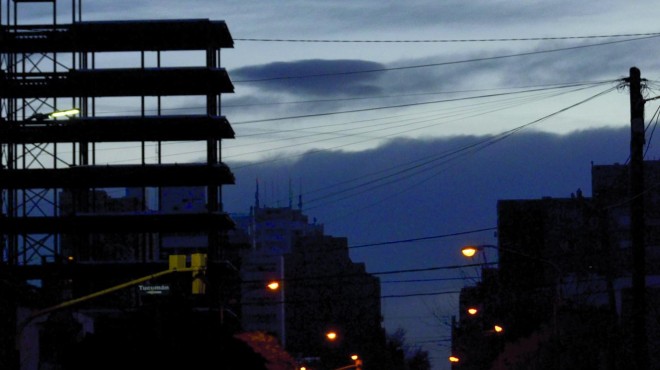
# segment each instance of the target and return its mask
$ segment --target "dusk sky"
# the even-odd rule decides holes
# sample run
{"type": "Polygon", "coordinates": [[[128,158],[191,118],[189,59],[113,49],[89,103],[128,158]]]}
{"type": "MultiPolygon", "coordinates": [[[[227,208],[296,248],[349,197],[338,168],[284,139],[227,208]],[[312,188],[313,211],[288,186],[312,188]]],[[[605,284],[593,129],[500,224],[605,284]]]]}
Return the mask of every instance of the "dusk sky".
{"type": "MultiPolygon", "coordinates": [[[[236,132],[236,139],[223,142],[223,156],[237,177],[237,184],[226,187],[223,196],[227,212],[245,213],[254,202],[255,182],[259,180],[262,205],[288,206],[290,184],[295,198],[302,193],[304,213],[323,224],[328,234],[348,238],[352,258],[380,277],[382,285],[384,324],[389,333],[403,327],[409,344],[422,346],[431,356],[434,370],[448,369],[450,325],[452,315],[457,315],[459,288],[474,283],[480,272],[475,268],[449,268],[469,263],[460,258],[459,248],[466,243],[496,243],[497,203],[498,199],[535,199],[543,197],[568,197],[578,189],[591,196],[591,164],[626,163],[629,151],[629,95],[621,80],[636,65],[647,84],[646,98],[656,97],[660,73],[660,31],[656,26],[660,5],[652,1],[441,1],[312,1],[190,0],[97,0],[83,2],[83,20],[112,20],[204,18],[225,21],[235,41],[234,48],[223,50],[221,64],[228,70],[236,91],[223,97],[223,111],[236,132]]],[[[178,163],[202,159],[205,146],[186,143],[166,147],[166,160],[178,163]]],[[[658,100],[646,103],[647,159],[660,158],[660,146],[653,136],[658,100]]],[[[165,100],[164,104],[173,113],[199,113],[203,104],[199,98],[165,100]]],[[[135,109],[120,100],[110,100],[98,109],[100,115],[120,115],[135,109]]],[[[185,53],[163,54],[163,65],[178,65],[200,60],[185,53]]],[[[108,147],[107,163],[124,163],[136,159],[126,151],[108,147]]],[[[122,65],[129,56],[118,54],[99,59],[99,67],[122,65]]],[[[28,13],[36,19],[43,13],[37,4],[28,13]]],[[[62,23],[70,22],[61,10],[62,23]]]]}

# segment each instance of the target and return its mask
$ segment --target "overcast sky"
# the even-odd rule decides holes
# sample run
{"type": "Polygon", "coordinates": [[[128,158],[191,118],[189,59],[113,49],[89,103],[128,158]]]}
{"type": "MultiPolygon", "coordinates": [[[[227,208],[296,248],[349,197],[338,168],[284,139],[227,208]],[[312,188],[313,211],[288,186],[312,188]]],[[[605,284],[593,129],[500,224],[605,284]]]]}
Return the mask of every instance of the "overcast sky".
{"type": "MultiPolygon", "coordinates": [[[[255,182],[259,178],[262,204],[288,206],[289,183],[296,198],[302,191],[303,209],[332,235],[348,237],[354,262],[364,262],[372,273],[451,266],[466,263],[458,258],[458,250],[464,243],[494,243],[497,199],[536,199],[544,196],[568,197],[579,188],[590,197],[590,164],[626,163],[629,149],[629,91],[620,84],[633,65],[639,67],[648,87],[646,97],[655,97],[660,73],[660,30],[655,27],[660,6],[654,1],[428,1],[338,0],[334,1],[168,0],[96,0],[83,2],[83,20],[203,18],[226,21],[236,45],[222,52],[222,63],[234,83],[236,92],[223,97],[223,112],[236,130],[236,139],[223,142],[223,155],[238,179],[223,195],[228,212],[246,212],[254,200],[255,182]],[[431,237],[424,241],[371,246],[367,244],[431,237]]],[[[478,275],[477,269],[453,269],[414,273],[381,275],[385,326],[391,332],[400,327],[407,329],[409,341],[430,350],[435,370],[447,369],[450,317],[457,314],[457,294],[425,294],[454,292],[478,275]],[[403,299],[390,296],[421,294],[403,299]],[[429,282],[400,282],[424,279],[429,282]]],[[[168,160],[181,162],[201,159],[205,148],[187,144],[165,148],[168,160]]],[[[657,101],[646,103],[648,160],[659,156],[652,134],[657,101]]],[[[167,100],[168,108],[177,113],[199,112],[202,106],[200,98],[167,100]]],[[[164,64],[189,64],[196,58],[178,53],[163,56],[164,64]]],[[[100,114],[113,115],[130,110],[119,101],[108,104],[100,114]]],[[[31,18],[47,17],[43,4],[24,4],[31,18]]],[[[107,56],[107,66],[121,64],[126,55],[107,56]]],[[[107,153],[109,164],[126,161],[115,151],[107,153]]],[[[67,23],[67,3],[61,1],[60,22],[67,23]]]]}

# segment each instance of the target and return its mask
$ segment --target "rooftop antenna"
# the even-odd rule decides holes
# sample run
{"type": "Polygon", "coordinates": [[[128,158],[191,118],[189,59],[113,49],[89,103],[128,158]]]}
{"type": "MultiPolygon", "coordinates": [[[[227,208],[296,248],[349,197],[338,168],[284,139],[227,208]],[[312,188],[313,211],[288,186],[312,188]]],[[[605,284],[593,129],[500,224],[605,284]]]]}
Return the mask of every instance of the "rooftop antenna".
{"type": "Polygon", "coordinates": [[[256,183],[255,200],[255,208],[259,208],[260,207],[259,196],[259,182],[257,177],[256,179],[256,183]]]}
{"type": "Polygon", "coordinates": [[[303,211],[302,210],[303,206],[302,195],[302,182],[301,180],[299,184],[300,190],[299,188],[298,206],[299,210],[303,211]]]}

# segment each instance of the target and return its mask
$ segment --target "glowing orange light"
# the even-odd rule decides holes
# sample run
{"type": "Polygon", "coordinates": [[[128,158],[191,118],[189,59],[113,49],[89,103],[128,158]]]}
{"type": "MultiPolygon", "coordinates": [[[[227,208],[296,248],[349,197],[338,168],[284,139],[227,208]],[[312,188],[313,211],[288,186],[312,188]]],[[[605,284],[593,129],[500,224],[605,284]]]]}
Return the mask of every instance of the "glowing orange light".
{"type": "Polygon", "coordinates": [[[332,341],[336,340],[338,336],[336,332],[332,331],[326,333],[327,340],[328,339],[332,341]]]}
{"type": "Polygon", "coordinates": [[[469,258],[474,256],[477,252],[478,251],[477,247],[473,246],[467,246],[463,248],[462,249],[461,251],[464,256],[469,258]]]}
{"type": "Polygon", "coordinates": [[[280,287],[279,282],[275,281],[274,281],[272,282],[271,282],[267,285],[268,289],[272,290],[276,290],[280,287]]]}
{"type": "Polygon", "coordinates": [[[72,256],[68,256],[67,259],[69,261],[73,261],[74,259],[74,257],[72,256]]]}
{"type": "Polygon", "coordinates": [[[357,354],[353,354],[352,356],[351,354],[351,359],[354,361],[358,360],[359,356],[357,354]]]}
{"type": "Polygon", "coordinates": [[[457,363],[461,360],[458,357],[454,356],[450,356],[449,359],[450,362],[455,363],[457,363]]]}
{"type": "Polygon", "coordinates": [[[503,327],[498,325],[494,325],[494,327],[493,328],[496,333],[500,333],[504,331],[503,327]]]}
{"type": "Polygon", "coordinates": [[[478,309],[473,307],[471,307],[467,309],[468,314],[471,315],[476,315],[478,313],[478,309]]]}

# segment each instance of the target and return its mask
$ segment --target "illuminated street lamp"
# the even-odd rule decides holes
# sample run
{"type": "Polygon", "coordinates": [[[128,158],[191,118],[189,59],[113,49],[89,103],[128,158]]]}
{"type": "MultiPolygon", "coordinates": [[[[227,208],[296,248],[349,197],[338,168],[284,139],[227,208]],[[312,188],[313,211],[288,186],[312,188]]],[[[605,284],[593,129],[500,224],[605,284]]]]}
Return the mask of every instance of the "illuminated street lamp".
{"type": "Polygon", "coordinates": [[[280,283],[276,281],[273,281],[267,284],[267,288],[272,291],[275,291],[279,289],[280,287],[280,283]]]}
{"type": "Polygon", "coordinates": [[[361,370],[362,366],[362,361],[357,354],[353,354],[352,356],[351,354],[351,358],[354,362],[354,365],[356,370],[361,370]]]}
{"type": "Polygon", "coordinates": [[[473,257],[479,251],[478,247],[474,246],[466,246],[462,248],[461,251],[463,255],[469,258],[473,257]]]}
{"type": "Polygon", "coordinates": [[[531,255],[512,249],[497,246],[495,245],[484,244],[480,245],[471,245],[465,246],[461,248],[461,253],[466,257],[471,258],[475,256],[478,252],[483,252],[485,260],[485,254],[484,250],[487,248],[492,249],[499,251],[506,252],[518,255],[522,257],[527,258],[548,264],[550,266],[557,272],[560,277],[562,272],[558,265],[551,261],[550,260],[531,255]]]}
{"type": "Polygon", "coordinates": [[[361,370],[362,368],[362,361],[357,354],[354,354],[349,357],[355,362],[353,364],[333,369],[336,370],[347,370],[352,369],[361,370]]]}
{"type": "MultiPolygon", "coordinates": [[[[555,271],[556,276],[555,295],[553,302],[553,325],[555,334],[558,334],[557,317],[558,304],[562,299],[562,278],[563,274],[561,269],[557,264],[550,260],[531,255],[515,250],[492,245],[484,244],[482,245],[472,245],[466,246],[461,249],[461,253],[468,258],[472,258],[479,252],[487,248],[491,248],[496,250],[515,254],[520,256],[526,258],[544,263],[552,267],[555,271]]],[[[484,257],[484,261],[486,260],[485,253],[483,253],[484,257]]]]}
{"type": "Polygon", "coordinates": [[[476,307],[470,307],[467,309],[467,313],[472,316],[476,315],[479,311],[476,307]]]}
{"type": "Polygon", "coordinates": [[[494,325],[493,327],[493,331],[498,334],[503,332],[504,330],[504,328],[502,326],[498,325],[494,325]]]}
{"type": "Polygon", "coordinates": [[[459,357],[452,355],[447,359],[453,364],[457,363],[461,362],[460,361],[459,357]]]}
{"type": "Polygon", "coordinates": [[[336,331],[330,331],[326,333],[326,338],[331,341],[335,341],[338,337],[338,335],[336,331]]]}

